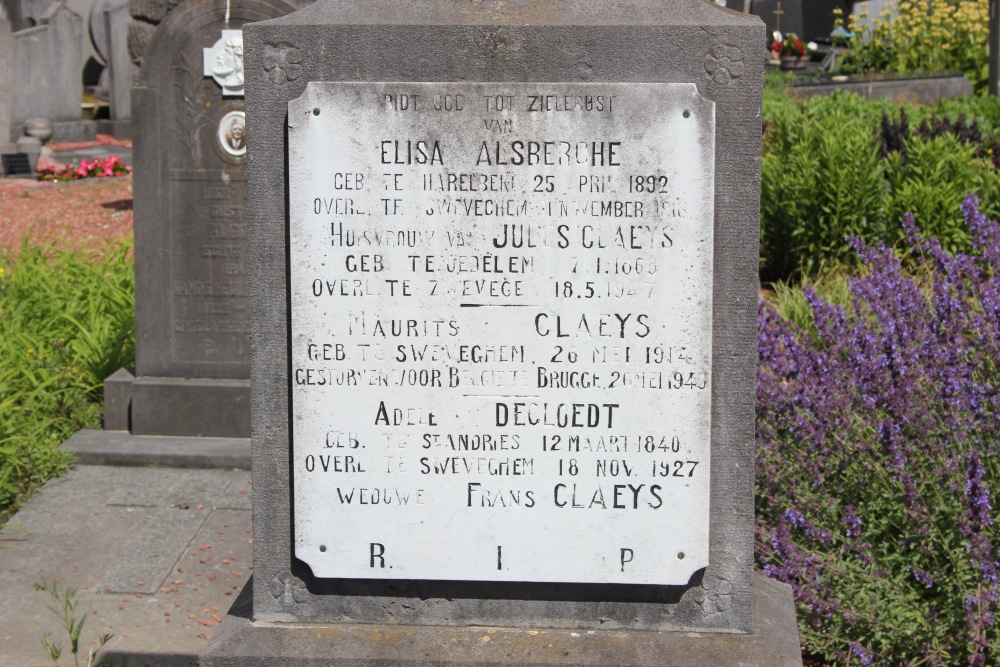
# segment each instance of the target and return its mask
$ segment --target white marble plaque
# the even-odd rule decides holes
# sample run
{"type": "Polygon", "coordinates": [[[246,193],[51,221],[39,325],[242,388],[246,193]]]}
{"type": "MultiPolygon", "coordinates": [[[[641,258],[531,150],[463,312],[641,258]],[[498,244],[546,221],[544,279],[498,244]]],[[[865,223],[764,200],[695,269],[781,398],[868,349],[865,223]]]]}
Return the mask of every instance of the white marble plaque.
{"type": "Polygon", "coordinates": [[[682,584],[708,564],[715,106],[691,84],[310,83],[301,97],[289,103],[291,358],[295,554],[319,577],[656,584],[682,584]]]}

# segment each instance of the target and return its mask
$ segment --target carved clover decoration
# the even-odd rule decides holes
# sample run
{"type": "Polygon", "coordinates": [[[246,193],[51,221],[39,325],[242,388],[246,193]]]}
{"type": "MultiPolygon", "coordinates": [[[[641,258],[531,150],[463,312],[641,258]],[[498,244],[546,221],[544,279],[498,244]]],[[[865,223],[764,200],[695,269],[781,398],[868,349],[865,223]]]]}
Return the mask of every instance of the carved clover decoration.
{"type": "Polygon", "coordinates": [[[279,85],[296,80],[300,76],[302,58],[300,50],[286,43],[273,44],[269,43],[264,46],[263,63],[264,68],[272,82],[279,85]]]}
{"type": "Polygon", "coordinates": [[[720,85],[727,85],[734,79],[742,76],[745,70],[745,66],[741,52],[738,48],[716,43],[705,57],[705,72],[712,81],[720,85]]]}
{"type": "Polygon", "coordinates": [[[693,591],[694,600],[701,606],[704,612],[709,615],[724,612],[730,608],[733,589],[732,584],[727,580],[717,575],[706,575],[703,580],[701,586],[693,591]]]}
{"type": "Polygon", "coordinates": [[[270,591],[275,598],[280,599],[281,603],[286,606],[291,606],[295,603],[301,603],[308,599],[308,592],[304,583],[290,572],[285,572],[275,576],[271,582],[270,591]]]}

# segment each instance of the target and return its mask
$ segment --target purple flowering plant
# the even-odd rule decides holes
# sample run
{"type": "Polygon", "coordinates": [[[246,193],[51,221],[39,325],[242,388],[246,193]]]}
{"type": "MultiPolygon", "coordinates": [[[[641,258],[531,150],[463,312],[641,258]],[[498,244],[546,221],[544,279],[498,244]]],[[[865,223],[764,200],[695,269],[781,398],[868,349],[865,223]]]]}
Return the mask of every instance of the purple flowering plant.
{"type": "Polygon", "coordinates": [[[805,654],[835,664],[948,665],[982,667],[1000,661],[995,625],[1000,589],[1000,527],[992,515],[1000,484],[1000,227],[980,213],[978,199],[969,195],[962,208],[974,249],[968,254],[948,254],[934,238],[922,238],[911,215],[903,220],[910,246],[904,253],[850,239],[865,268],[859,277],[850,279],[847,303],[832,303],[807,286],[802,291],[812,311],[811,324],[802,327],[783,318],[766,301],[759,304],[757,412],[757,498],[756,559],[764,574],[793,586],[805,654]]]}

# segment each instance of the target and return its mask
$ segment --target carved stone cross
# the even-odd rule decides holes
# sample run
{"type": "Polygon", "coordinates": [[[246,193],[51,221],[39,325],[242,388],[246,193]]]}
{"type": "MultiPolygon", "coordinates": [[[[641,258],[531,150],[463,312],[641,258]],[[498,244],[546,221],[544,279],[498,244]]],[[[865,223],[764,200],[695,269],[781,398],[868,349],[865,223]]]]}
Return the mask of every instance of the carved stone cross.
{"type": "Polygon", "coordinates": [[[222,88],[223,96],[232,97],[242,97],[244,92],[243,38],[241,30],[223,30],[220,38],[212,47],[203,49],[203,56],[204,76],[211,76],[222,88]]]}

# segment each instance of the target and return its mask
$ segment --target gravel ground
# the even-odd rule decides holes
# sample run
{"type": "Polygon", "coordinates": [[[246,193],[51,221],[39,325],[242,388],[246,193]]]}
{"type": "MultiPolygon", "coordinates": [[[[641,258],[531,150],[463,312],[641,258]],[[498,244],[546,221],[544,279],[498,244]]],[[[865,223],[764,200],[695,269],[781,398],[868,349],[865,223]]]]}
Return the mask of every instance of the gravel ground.
{"type": "Polygon", "coordinates": [[[110,178],[96,178],[58,183],[33,181],[29,179],[0,179],[0,248],[16,248],[27,235],[33,242],[46,241],[59,245],[88,246],[103,239],[118,238],[131,233],[133,222],[132,199],[132,176],[110,178]]]}
{"type": "MultiPolygon", "coordinates": [[[[131,234],[133,225],[132,176],[109,178],[94,178],[65,182],[43,182],[21,178],[0,178],[0,250],[17,248],[26,236],[33,242],[49,242],[60,246],[81,247],[91,246],[103,239],[118,238],[131,234]]],[[[76,163],[79,158],[65,157],[67,151],[86,152],[89,148],[105,152],[116,147],[131,148],[131,140],[118,141],[107,135],[98,135],[96,141],[81,143],[61,143],[48,145],[54,153],[41,158],[39,166],[48,165],[61,166],[60,153],[65,161],[76,163]]]]}

